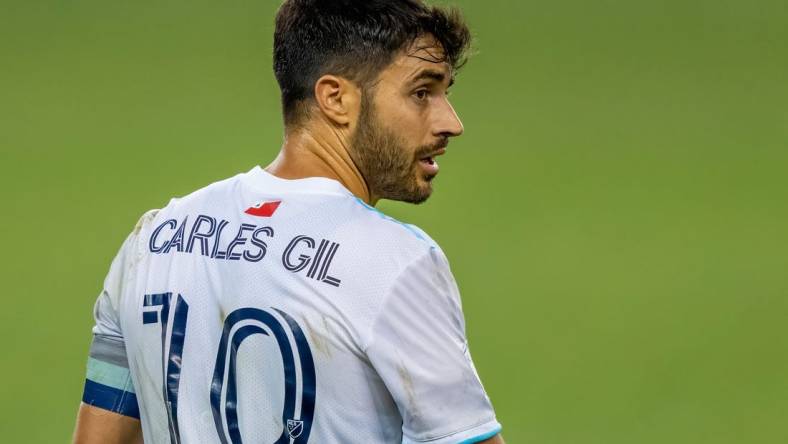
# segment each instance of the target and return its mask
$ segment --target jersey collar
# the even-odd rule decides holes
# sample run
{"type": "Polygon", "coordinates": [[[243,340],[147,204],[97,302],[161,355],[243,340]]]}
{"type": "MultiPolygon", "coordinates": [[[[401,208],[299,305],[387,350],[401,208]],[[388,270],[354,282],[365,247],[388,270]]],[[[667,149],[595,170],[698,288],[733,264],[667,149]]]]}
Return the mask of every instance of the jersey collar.
{"type": "Polygon", "coordinates": [[[257,165],[248,172],[243,175],[243,179],[254,188],[269,192],[286,192],[309,193],[352,195],[353,194],[338,181],[323,177],[311,177],[299,179],[286,179],[280,178],[269,173],[257,165]]]}

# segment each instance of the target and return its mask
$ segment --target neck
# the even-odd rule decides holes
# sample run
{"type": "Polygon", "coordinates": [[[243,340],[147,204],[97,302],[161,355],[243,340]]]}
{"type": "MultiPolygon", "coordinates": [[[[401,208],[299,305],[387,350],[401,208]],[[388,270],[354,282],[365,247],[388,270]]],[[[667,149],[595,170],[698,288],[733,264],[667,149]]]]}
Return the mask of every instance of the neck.
{"type": "Polygon", "coordinates": [[[367,204],[374,205],[377,200],[372,196],[362,175],[350,157],[345,137],[333,128],[301,128],[286,130],[285,140],[279,154],[273,162],[264,169],[268,172],[283,179],[299,179],[311,177],[323,177],[339,181],[342,185],[367,204]]]}

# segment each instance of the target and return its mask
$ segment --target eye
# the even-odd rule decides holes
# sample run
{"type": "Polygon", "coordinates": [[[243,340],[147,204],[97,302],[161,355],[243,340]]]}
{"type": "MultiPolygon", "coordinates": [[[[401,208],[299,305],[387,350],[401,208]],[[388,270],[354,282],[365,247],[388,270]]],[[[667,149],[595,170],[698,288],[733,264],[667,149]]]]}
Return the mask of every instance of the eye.
{"type": "Polygon", "coordinates": [[[415,92],[414,95],[418,100],[422,101],[426,99],[428,99],[427,98],[429,94],[427,90],[425,89],[420,89],[415,92]]]}

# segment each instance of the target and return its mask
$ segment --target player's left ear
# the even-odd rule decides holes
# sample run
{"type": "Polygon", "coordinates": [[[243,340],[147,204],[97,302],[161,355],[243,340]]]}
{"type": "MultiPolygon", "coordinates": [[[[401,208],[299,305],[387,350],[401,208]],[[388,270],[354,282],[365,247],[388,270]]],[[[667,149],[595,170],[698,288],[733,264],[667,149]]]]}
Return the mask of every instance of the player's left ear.
{"type": "Polygon", "coordinates": [[[331,75],[324,75],[318,79],[315,85],[315,97],[317,104],[324,116],[339,126],[343,126],[354,127],[359,114],[360,108],[361,91],[356,84],[344,78],[331,75]]]}

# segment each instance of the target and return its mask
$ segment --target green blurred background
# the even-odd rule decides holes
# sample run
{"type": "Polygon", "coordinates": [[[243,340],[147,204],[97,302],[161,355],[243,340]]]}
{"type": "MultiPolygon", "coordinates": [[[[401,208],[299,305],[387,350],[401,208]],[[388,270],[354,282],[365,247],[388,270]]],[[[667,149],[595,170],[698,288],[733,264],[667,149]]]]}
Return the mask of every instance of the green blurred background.
{"type": "MultiPolygon", "coordinates": [[[[433,199],[421,207],[384,202],[379,207],[393,216],[421,226],[444,247],[460,285],[473,355],[510,443],[788,443],[788,69],[788,4],[783,0],[543,1],[459,0],[477,36],[476,53],[453,87],[453,100],[467,131],[449,147],[433,199]]],[[[55,1],[3,0],[0,9],[0,173],[2,272],[0,441],[10,443],[67,443],[81,393],[95,297],[117,248],[144,210],[164,206],[168,199],[271,160],[281,143],[278,91],[270,68],[273,19],[278,1],[55,1]]]]}

